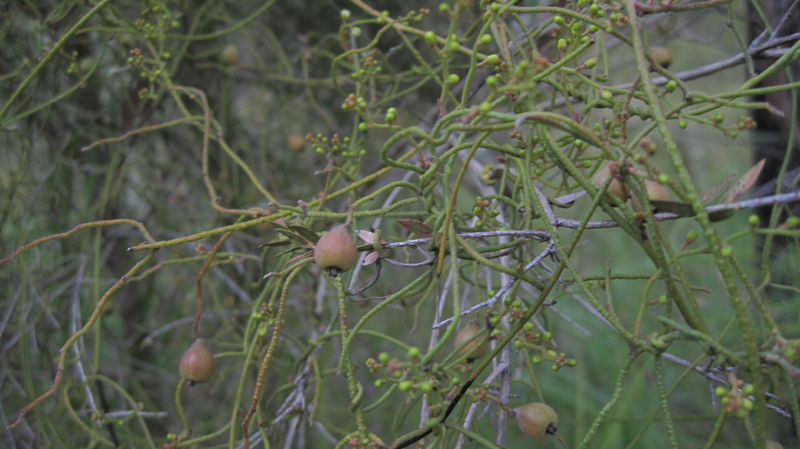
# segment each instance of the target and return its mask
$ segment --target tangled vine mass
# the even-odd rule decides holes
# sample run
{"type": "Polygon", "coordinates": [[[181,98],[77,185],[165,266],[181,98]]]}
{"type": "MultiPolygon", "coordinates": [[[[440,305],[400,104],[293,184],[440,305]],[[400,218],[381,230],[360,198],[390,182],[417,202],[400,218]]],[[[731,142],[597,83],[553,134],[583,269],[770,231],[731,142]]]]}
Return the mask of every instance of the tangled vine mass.
{"type": "Polygon", "coordinates": [[[0,87],[0,302],[0,422],[7,447],[222,447],[485,448],[522,447],[534,439],[544,447],[788,448],[800,445],[798,283],[800,230],[797,152],[800,1],[582,0],[571,1],[449,0],[442,2],[149,0],[145,1],[13,1],[4,8],[0,87]]]}

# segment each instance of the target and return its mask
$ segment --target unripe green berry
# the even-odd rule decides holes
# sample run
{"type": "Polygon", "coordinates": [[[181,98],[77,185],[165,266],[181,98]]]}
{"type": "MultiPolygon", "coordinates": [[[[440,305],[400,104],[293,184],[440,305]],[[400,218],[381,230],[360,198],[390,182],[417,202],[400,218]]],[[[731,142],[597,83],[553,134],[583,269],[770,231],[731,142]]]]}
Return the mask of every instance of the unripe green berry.
{"type": "Polygon", "coordinates": [[[732,247],[725,245],[721,250],[721,255],[724,257],[730,257],[733,253],[732,247]]]}
{"type": "Polygon", "coordinates": [[[424,33],[424,38],[427,43],[431,45],[435,44],[438,40],[436,34],[432,31],[428,31],[424,33]]]}

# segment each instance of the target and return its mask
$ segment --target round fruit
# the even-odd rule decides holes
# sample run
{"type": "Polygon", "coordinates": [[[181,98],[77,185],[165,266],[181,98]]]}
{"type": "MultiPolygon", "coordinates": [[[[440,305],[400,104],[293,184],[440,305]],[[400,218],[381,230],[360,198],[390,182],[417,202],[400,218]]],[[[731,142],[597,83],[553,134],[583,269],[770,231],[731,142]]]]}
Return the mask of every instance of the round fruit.
{"type": "Polygon", "coordinates": [[[468,362],[481,357],[488,351],[487,335],[477,324],[470,322],[463,327],[457,334],[455,338],[454,344],[457,349],[459,356],[466,357],[468,362]]]}
{"type": "Polygon", "coordinates": [[[304,149],[307,142],[306,139],[303,135],[294,133],[287,134],[287,144],[290,150],[294,152],[298,152],[304,149]]]}
{"type": "Polygon", "coordinates": [[[783,447],[780,443],[773,440],[767,440],[766,443],[766,449],[783,449],[783,447]]]}
{"type": "Polygon", "coordinates": [[[353,240],[348,231],[347,225],[338,225],[322,236],[315,246],[314,253],[314,258],[318,266],[328,271],[333,278],[340,272],[346,271],[350,269],[356,264],[358,256],[357,248],[353,240]]]}
{"type": "Polygon", "coordinates": [[[535,439],[541,439],[548,435],[553,435],[557,432],[558,417],[557,413],[548,405],[542,402],[532,402],[516,408],[516,415],[518,424],[522,432],[529,437],[535,439]]]}
{"type": "MultiPolygon", "coordinates": [[[[647,196],[650,201],[671,201],[671,196],[668,190],[663,186],[657,182],[647,179],[645,182],[647,196]]],[[[636,212],[643,212],[643,207],[636,197],[633,197],[631,201],[633,208],[636,212]]]]}
{"type": "Polygon", "coordinates": [[[622,201],[628,200],[629,192],[627,186],[614,177],[619,170],[619,164],[616,162],[611,162],[605,167],[597,172],[592,178],[592,182],[599,187],[602,188],[610,177],[613,178],[607,188],[606,192],[615,196],[622,201]]]}
{"type": "Polygon", "coordinates": [[[220,60],[224,63],[230,65],[238,65],[240,58],[240,53],[238,48],[233,44],[229,44],[225,46],[220,54],[220,60]]]}
{"type": "Polygon", "coordinates": [[[652,46],[647,50],[647,54],[654,63],[664,68],[668,68],[672,62],[672,53],[670,49],[666,47],[658,46],[652,46]]]}
{"type": "Polygon", "coordinates": [[[193,384],[197,382],[203,382],[209,379],[213,372],[215,363],[211,346],[207,341],[201,338],[197,338],[181,357],[179,367],[181,376],[189,380],[193,384]]]}

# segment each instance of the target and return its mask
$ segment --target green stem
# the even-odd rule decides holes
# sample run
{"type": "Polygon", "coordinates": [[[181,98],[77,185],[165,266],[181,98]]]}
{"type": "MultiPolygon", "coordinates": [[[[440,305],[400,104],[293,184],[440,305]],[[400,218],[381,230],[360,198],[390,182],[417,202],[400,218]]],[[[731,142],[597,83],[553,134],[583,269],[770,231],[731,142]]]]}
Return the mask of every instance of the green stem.
{"type": "Polygon", "coordinates": [[[96,14],[108,4],[111,0],[102,0],[90,10],[69,29],[54,45],[45,55],[11,95],[6,102],[0,109],[0,121],[7,113],[12,105],[22,92],[32,81],[49,61],[62,49],[67,41],[79,31],[81,27],[87,23],[89,19],[96,14]]]}

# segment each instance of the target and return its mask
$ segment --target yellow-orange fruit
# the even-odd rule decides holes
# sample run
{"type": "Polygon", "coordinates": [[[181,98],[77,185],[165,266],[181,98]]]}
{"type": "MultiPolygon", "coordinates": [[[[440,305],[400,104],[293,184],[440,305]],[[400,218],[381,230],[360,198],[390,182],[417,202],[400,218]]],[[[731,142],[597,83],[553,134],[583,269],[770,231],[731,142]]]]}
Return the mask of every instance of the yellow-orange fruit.
{"type": "Polygon", "coordinates": [[[349,233],[346,225],[339,225],[332,229],[320,238],[315,247],[314,252],[315,263],[322,268],[328,271],[330,275],[335,277],[338,273],[349,270],[357,263],[358,253],[355,243],[349,233]]]}
{"type": "Polygon", "coordinates": [[[654,63],[664,68],[668,68],[672,62],[672,53],[670,49],[666,47],[658,46],[652,46],[647,50],[647,54],[654,63]]]}
{"type": "Polygon", "coordinates": [[[304,136],[296,133],[292,133],[287,135],[287,145],[291,151],[296,152],[303,150],[307,142],[304,136]]]}
{"type": "Polygon", "coordinates": [[[477,359],[485,355],[488,349],[488,334],[482,331],[478,325],[470,322],[463,327],[457,334],[455,338],[454,344],[457,349],[459,355],[466,357],[467,361],[477,359]]]}
{"type": "Polygon", "coordinates": [[[223,49],[220,54],[220,58],[221,62],[230,65],[238,65],[240,58],[240,53],[238,48],[233,44],[227,44],[223,49]]]}
{"type": "Polygon", "coordinates": [[[516,408],[516,416],[518,424],[522,432],[529,437],[535,439],[541,439],[548,435],[553,435],[557,432],[558,417],[557,413],[548,405],[542,402],[532,402],[516,408]]]}
{"type": "Polygon", "coordinates": [[[628,187],[615,178],[611,168],[619,166],[616,162],[612,162],[597,172],[592,178],[592,182],[596,185],[601,188],[605,185],[608,179],[612,177],[612,179],[607,188],[607,193],[614,195],[622,201],[628,200],[629,194],[628,187]]]}
{"type": "MultiPolygon", "coordinates": [[[[663,186],[657,182],[647,179],[645,181],[645,185],[647,196],[650,201],[667,201],[671,200],[671,196],[668,190],[663,186]]],[[[635,196],[631,200],[632,208],[637,212],[642,212],[643,208],[641,204],[635,196]]]]}
{"type": "Polygon", "coordinates": [[[209,379],[213,372],[215,363],[211,346],[206,340],[198,337],[184,353],[181,357],[179,367],[181,376],[193,382],[203,382],[209,379]]]}

